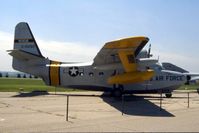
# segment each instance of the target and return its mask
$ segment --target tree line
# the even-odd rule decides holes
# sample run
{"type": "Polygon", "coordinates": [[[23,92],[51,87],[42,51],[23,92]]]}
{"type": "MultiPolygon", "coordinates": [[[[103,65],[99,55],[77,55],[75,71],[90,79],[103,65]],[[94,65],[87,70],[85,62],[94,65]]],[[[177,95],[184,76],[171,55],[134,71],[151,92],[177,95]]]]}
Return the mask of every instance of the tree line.
{"type": "MultiPolygon", "coordinates": [[[[39,77],[29,74],[22,74],[18,73],[16,76],[18,78],[35,78],[35,79],[39,77]]],[[[2,75],[4,74],[0,72],[0,79],[2,77],[7,77],[5,78],[11,77],[15,77],[15,76],[11,76],[7,73],[4,75],[6,76],[2,75]]]]}

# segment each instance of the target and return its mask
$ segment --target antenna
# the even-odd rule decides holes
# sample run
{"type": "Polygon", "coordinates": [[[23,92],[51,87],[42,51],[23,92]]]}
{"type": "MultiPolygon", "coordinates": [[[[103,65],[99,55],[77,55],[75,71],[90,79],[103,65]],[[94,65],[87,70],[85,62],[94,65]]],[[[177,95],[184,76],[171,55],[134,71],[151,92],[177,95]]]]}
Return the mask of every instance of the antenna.
{"type": "Polygon", "coordinates": [[[151,50],[151,45],[150,43],[149,48],[147,54],[148,59],[149,58],[152,57],[151,50]]]}

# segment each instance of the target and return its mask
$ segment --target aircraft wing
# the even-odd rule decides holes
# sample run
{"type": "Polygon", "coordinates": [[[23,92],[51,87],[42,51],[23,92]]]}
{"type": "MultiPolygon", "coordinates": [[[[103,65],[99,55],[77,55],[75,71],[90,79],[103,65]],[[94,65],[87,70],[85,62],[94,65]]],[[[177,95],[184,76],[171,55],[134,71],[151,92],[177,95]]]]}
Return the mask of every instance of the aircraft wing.
{"type": "Polygon", "coordinates": [[[123,65],[125,70],[127,71],[131,71],[134,69],[135,71],[135,67],[132,67],[130,64],[134,62],[135,62],[135,58],[146,44],[149,40],[147,37],[143,37],[142,36],[138,37],[134,37],[126,38],[109,42],[106,43],[103,47],[98,53],[96,57],[94,59],[93,65],[94,67],[107,66],[115,64],[121,64],[121,61],[123,65]]]}
{"type": "MultiPolygon", "coordinates": [[[[106,68],[106,67],[107,66],[111,66],[114,71],[115,67],[113,66],[117,66],[122,64],[122,66],[124,69],[125,73],[113,76],[109,78],[108,83],[112,84],[117,83],[125,84],[126,83],[134,83],[141,82],[145,80],[147,80],[151,78],[153,74],[153,72],[152,70],[141,72],[137,70],[136,56],[139,54],[142,49],[146,44],[149,40],[147,37],[140,36],[138,37],[134,37],[126,38],[109,42],[106,43],[103,47],[98,53],[94,60],[93,66],[97,68],[102,66],[106,68]],[[134,79],[132,79],[130,78],[134,77],[134,79]]],[[[109,67],[107,67],[107,68],[111,68],[109,67]]]]}

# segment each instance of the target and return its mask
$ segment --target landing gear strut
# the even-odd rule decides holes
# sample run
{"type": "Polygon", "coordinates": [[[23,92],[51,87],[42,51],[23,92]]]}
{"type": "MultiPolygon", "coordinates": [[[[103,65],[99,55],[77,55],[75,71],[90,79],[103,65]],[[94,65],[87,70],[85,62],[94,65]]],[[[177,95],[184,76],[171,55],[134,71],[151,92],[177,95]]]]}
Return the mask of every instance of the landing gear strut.
{"type": "Polygon", "coordinates": [[[113,90],[111,92],[111,96],[116,97],[121,97],[123,93],[123,89],[124,91],[123,86],[124,85],[118,85],[118,87],[115,86],[117,85],[113,85],[113,90]]]}

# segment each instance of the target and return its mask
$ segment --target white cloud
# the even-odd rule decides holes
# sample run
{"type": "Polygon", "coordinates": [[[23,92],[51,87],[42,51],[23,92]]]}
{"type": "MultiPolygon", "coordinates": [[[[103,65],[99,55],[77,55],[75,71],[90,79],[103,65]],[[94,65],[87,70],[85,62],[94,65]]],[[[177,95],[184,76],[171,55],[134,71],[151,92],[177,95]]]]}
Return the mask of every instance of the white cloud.
{"type": "MultiPolygon", "coordinates": [[[[44,56],[49,58],[53,60],[56,60],[66,62],[83,62],[92,61],[92,60],[100,49],[100,47],[90,45],[77,42],[61,42],[49,40],[45,40],[39,39],[37,41],[38,45],[40,48],[43,55],[44,56]]],[[[167,51],[160,51],[157,49],[152,49],[152,54],[153,52],[154,57],[156,57],[160,56],[160,61],[163,62],[170,62],[177,65],[190,71],[199,72],[199,68],[198,70],[199,64],[198,59],[195,57],[187,57],[186,55],[182,55],[174,53],[171,53],[167,51]]],[[[1,58],[0,70],[3,71],[13,70],[12,67],[12,58],[8,54],[6,51],[7,50],[13,49],[13,43],[14,35],[9,33],[3,32],[0,31],[0,60],[1,58]]]]}
{"type": "MultiPolygon", "coordinates": [[[[87,62],[92,61],[95,56],[99,50],[99,48],[94,46],[90,46],[90,45],[77,42],[62,42],[47,40],[37,39],[39,40],[36,40],[41,51],[44,57],[48,57],[49,59],[54,60],[65,62],[87,62]]],[[[1,32],[0,30],[0,55],[1,59],[0,70],[3,71],[13,70],[12,67],[12,59],[10,55],[5,51],[13,49],[13,45],[14,35],[10,34],[11,33],[1,32]]]]}
{"type": "Polygon", "coordinates": [[[48,41],[39,39],[38,42],[38,44],[40,48],[43,55],[43,56],[47,56],[49,58],[54,60],[58,60],[64,62],[81,62],[90,61],[94,58],[97,53],[99,49],[96,47],[87,45],[87,44],[80,43],[66,42],[48,41]]]}
{"type": "Polygon", "coordinates": [[[7,50],[9,50],[13,48],[13,35],[5,32],[1,32],[0,30],[0,70],[6,71],[8,70],[12,70],[12,60],[11,56],[8,55],[6,51],[7,50]]]}

